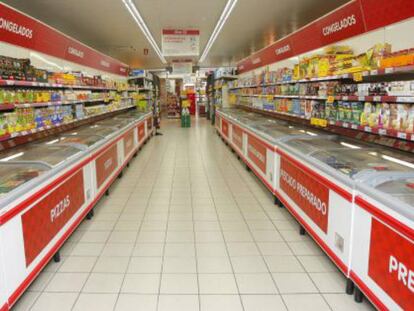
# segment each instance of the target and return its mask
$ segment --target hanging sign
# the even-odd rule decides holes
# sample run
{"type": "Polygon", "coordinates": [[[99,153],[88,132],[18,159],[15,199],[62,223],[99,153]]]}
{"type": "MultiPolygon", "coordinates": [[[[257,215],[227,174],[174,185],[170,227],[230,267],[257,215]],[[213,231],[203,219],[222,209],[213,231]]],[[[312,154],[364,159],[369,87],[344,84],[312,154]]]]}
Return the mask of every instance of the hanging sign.
{"type": "Polygon", "coordinates": [[[173,74],[192,74],[192,62],[190,61],[174,61],[172,62],[173,74]]]}
{"type": "Polygon", "coordinates": [[[168,29],[164,29],[162,33],[162,52],[164,56],[199,56],[199,38],[200,34],[199,30],[168,29]]]}

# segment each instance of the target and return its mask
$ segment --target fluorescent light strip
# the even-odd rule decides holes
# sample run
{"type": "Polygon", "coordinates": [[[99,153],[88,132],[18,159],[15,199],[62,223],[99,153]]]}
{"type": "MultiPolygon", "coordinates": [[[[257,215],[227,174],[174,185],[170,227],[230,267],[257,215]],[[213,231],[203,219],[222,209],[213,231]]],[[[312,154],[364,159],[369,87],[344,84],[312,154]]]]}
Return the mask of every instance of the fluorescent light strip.
{"type": "Polygon", "coordinates": [[[361,147],[348,143],[344,142],[340,142],[340,144],[346,147],[353,149],[361,149],[361,147]]]}
{"type": "Polygon", "coordinates": [[[235,6],[238,0],[228,0],[224,9],[213,31],[199,60],[200,63],[204,61],[209,52],[217,37],[235,6]]]}
{"type": "Polygon", "coordinates": [[[123,0],[123,2],[125,6],[128,10],[131,15],[140,28],[143,33],[153,48],[160,59],[164,64],[167,63],[167,62],[153,37],[142,17],[132,0],[123,0]]]}
{"type": "Polygon", "coordinates": [[[411,163],[406,161],[395,158],[390,156],[384,155],[382,155],[382,158],[389,161],[414,169],[414,164],[411,163]]]}
{"type": "Polygon", "coordinates": [[[24,152],[19,152],[21,153],[17,153],[8,157],[4,158],[0,160],[2,162],[6,162],[22,156],[23,154],[24,156],[24,152]]]}

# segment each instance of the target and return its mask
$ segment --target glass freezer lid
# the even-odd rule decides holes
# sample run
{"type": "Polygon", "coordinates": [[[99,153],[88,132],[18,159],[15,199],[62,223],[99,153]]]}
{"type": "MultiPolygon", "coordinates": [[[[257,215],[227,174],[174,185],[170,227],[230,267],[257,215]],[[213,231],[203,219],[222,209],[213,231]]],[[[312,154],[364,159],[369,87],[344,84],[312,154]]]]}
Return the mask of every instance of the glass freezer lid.
{"type": "Polygon", "coordinates": [[[77,148],[70,146],[57,146],[41,144],[28,144],[30,145],[14,148],[10,150],[0,153],[0,162],[42,162],[51,166],[54,167],[58,165],[68,159],[82,152],[77,148]]]}
{"type": "Polygon", "coordinates": [[[66,133],[64,134],[68,136],[71,135],[80,135],[84,136],[95,135],[103,137],[109,137],[117,131],[117,127],[112,127],[100,125],[95,124],[95,125],[84,127],[79,128],[66,133]]]}
{"type": "Polygon", "coordinates": [[[414,165],[403,156],[395,153],[391,156],[386,153],[381,151],[381,149],[355,149],[349,148],[351,149],[339,149],[323,150],[317,151],[311,154],[312,157],[326,164],[340,172],[355,179],[357,174],[361,174],[371,172],[402,172],[413,171],[414,165]]]}
{"type": "Polygon", "coordinates": [[[58,136],[54,137],[51,138],[45,141],[44,140],[44,144],[49,145],[54,145],[56,146],[68,144],[74,144],[83,145],[89,147],[103,140],[103,137],[96,135],[81,135],[78,133],[74,132],[70,134],[68,134],[64,133],[58,136]]]}
{"type": "Polygon", "coordinates": [[[2,197],[25,183],[45,173],[50,169],[46,166],[39,164],[10,164],[0,163],[0,197],[2,197]]]}
{"type": "Polygon", "coordinates": [[[375,189],[379,191],[387,194],[405,203],[414,207],[414,177],[412,178],[404,178],[392,180],[387,181],[376,186],[375,189]]]}
{"type": "Polygon", "coordinates": [[[336,149],[346,149],[355,150],[369,147],[369,145],[367,144],[348,139],[347,138],[334,135],[321,134],[321,135],[316,134],[317,132],[313,130],[311,131],[301,130],[304,132],[309,134],[309,137],[301,137],[293,138],[285,142],[285,144],[298,151],[306,155],[316,151],[336,149]]]}
{"type": "Polygon", "coordinates": [[[114,118],[112,119],[108,119],[96,122],[95,124],[99,125],[115,127],[115,128],[120,129],[125,127],[130,123],[128,120],[124,119],[118,119],[114,118]]]}

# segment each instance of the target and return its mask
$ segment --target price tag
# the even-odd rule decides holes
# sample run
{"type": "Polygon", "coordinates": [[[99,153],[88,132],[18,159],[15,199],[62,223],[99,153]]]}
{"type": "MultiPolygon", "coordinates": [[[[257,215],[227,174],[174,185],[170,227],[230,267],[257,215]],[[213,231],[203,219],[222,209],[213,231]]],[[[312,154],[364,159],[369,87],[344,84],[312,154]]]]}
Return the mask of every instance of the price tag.
{"type": "Polygon", "coordinates": [[[365,96],[358,96],[358,101],[365,101],[365,96]]]}
{"type": "Polygon", "coordinates": [[[371,132],[372,130],[370,127],[366,126],[364,128],[365,133],[366,132],[371,132]]]}
{"type": "Polygon", "coordinates": [[[333,103],[335,101],[335,97],[333,96],[328,96],[327,101],[327,103],[333,103]]]}
{"type": "Polygon", "coordinates": [[[329,122],[325,119],[313,118],[311,118],[311,125],[313,125],[323,127],[327,127],[328,123],[329,122]]]}
{"type": "Polygon", "coordinates": [[[397,135],[398,138],[403,139],[407,139],[407,133],[402,132],[398,132],[397,135]]]}
{"type": "Polygon", "coordinates": [[[394,72],[394,68],[390,67],[392,68],[385,68],[385,73],[388,74],[393,73],[394,72]]]}
{"type": "Polygon", "coordinates": [[[350,125],[346,122],[345,122],[341,125],[345,128],[348,128],[349,126],[350,125]]]}
{"type": "Polygon", "coordinates": [[[363,76],[362,72],[357,72],[353,74],[353,80],[357,82],[358,82],[363,80],[363,76]]]}
{"type": "Polygon", "coordinates": [[[342,100],[347,101],[348,100],[348,96],[344,96],[343,95],[342,100]]]}
{"type": "Polygon", "coordinates": [[[373,99],[373,101],[380,102],[381,100],[381,96],[374,96],[373,99]]]}
{"type": "Polygon", "coordinates": [[[387,135],[387,130],[385,129],[379,129],[378,132],[379,135],[387,135]]]}
{"type": "Polygon", "coordinates": [[[358,129],[358,126],[356,124],[352,124],[351,127],[353,129],[358,129]]]}
{"type": "Polygon", "coordinates": [[[372,75],[377,75],[378,74],[378,70],[371,70],[370,73],[372,75]]]}

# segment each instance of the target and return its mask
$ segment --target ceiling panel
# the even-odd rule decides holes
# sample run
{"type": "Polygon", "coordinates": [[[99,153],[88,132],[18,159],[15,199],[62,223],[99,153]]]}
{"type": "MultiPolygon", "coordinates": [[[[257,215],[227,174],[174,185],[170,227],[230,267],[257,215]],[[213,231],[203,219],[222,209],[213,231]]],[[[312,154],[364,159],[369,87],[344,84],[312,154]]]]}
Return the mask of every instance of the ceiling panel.
{"type": "MultiPolygon", "coordinates": [[[[104,53],[112,56],[134,67],[159,68],[164,67],[146,39],[124,6],[121,0],[5,0],[4,2],[48,24],[104,53]],[[149,55],[144,55],[144,48],[149,49],[149,55]]],[[[348,0],[239,0],[217,39],[203,65],[208,66],[225,66],[230,65],[267,45],[341,5],[348,0]]],[[[161,34],[163,28],[196,28],[200,30],[200,54],[206,44],[225,5],[227,0],[134,0],[156,41],[161,49],[161,34]]]]}

